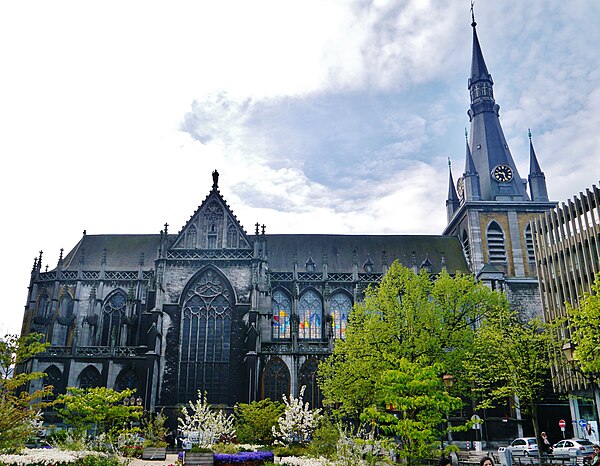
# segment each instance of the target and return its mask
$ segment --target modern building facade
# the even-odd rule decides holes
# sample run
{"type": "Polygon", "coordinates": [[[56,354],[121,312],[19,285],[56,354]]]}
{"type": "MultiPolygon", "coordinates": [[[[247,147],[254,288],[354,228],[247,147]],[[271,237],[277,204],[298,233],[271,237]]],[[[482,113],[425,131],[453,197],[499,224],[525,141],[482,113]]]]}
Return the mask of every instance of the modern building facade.
{"type": "MultiPolygon", "coordinates": [[[[600,244],[600,189],[594,185],[536,219],[533,225],[533,235],[543,309],[545,319],[550,322],[566,316],[566,303],[577,308],[584,293],[590,293],[595,276],[600,270],[599,248],[600,244]]],[[[571,417],[574,422],[573,431],[575,436],[581,435],[577,422],[582,419],[598,421],[599,412],[594,406],[600,406],[597,390],[592,389],[591,382],[582,377],[574,368],[561,362],[562,358],[558,357],[557,363],[553,368],[553,382],[556,389],[561,392],[570,394],[571,417]],[[587,402],[581,396],[590,398],[596,396],[595,402],[587,402]]],[[[568,340],[569,325],[567,325],[562,336],[568,340]]]]}
{"type": "MultiPolygon", "coordinates": [[[[219,174],[213,171],[213,187],[186,224],[173,234],[166,224],[159,234],[122,235],[84,235],[51,271],[42,271],[42,252],[32,266],[22,332],[41,332],[53,346],[28,362],[28,369],[48,374],[39,384],[51,384],[61,393],[67,386],[136,388],[146,409],[169,408],[196,398],[198,390],[206,391],[211,403],[227,406],[268,397],[275,400],[306,385],[305,398],[314,405],[321,403],[316,378],[317,362],[331,353],[335,340],[343,338],[350,309],[370,284],[377,284],[395,259],[416,272],[471,272],[494,287],[505,291],[513,305],[528,314],[540,313],[541,303],[537,284],[531,227],[532,220],[556,205],[548,200],[545,178],[531,144],[529,180],[522,179],[504,137],[493,92],[493,81],[487,70],[473,20],[473,54],[469,81],[471,136],[466,145],[465,170],[455,186],[451,172],[447,205],[448,225],[442,235],[382,235],[266,234],[266,226],[257,224],[251,234],[244,229],[219,191],[219,174]]],[[[493,435],[508,438],[519,433],[502,422],[510,420],[521,429],[520,416],[513,408],[508,412],[490,413],[488,426],[493,435]]]]}

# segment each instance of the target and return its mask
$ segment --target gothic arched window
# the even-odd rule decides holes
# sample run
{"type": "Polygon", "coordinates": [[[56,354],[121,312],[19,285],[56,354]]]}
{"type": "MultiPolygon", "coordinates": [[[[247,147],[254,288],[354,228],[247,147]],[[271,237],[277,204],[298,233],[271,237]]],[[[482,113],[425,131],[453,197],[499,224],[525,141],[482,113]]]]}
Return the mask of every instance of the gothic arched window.
{"type": "Polygon", "coordinates": [[[531,228],[531,224],[529,223],[528,223],[525,229],[524,233],[526,249],[527,254],[527,258],[529,262],[535,262],[535,257],[533,240],[531,228]]]}
{"type": "Polygon", "coordinates": [[[193,224],[188,230],[186,234],[186,247],[189,248],[196,248],[197,244],[197,230],[196,228],[193,224]]]}
{"type": "Polygon", "coordinates": [[[352,302],[350,297],[345,292],[335,292],[330,299],[330,306],[333,330],[333,337],[337,339],[344,338],[345,333],[348,321],[348,316],[352,307],[352,302]]]}
{"type": "Polygon", "coordinates": [[[64,388],[62,385],[62,372],[54,365],[50,366],[44,370],[43,387],[52,386],[52,392],[44,397],[44,401],[49,401],[54,400],[58,393],[62,393],[64,388]]]}
{"type": "Polygon", "coordinates": [[[506,251],[504,234],[502,229],[498,223],[492,220],[487,229],[487,239],[489,258],[489,263],[506,263],[506,251]]]}
{"type": "Polygon", "coordinates": [[[132,366],[121,371],[117,377],[115,383],[115,391],[122,391],[126,389],[139,389],[139,379],[132,366]]]}
{"type": "Polygon", "coordinates": [[[231,225],[228,227],[227,240],[227,244],[228,248],[238,248],[239,246],[239,236],[238,231],[235,225],[231,225]]]}
{"type": "Polygon", "coordinates": [[[283,395],[289,396],[290,382],[290,373],[285,363],[279,358],[272,358],[267,364],[263,372],[262,381],[262,398],[264,399],[268,398],[274,401],[281,401],[283,395]]]}
{"type": "Polygon", "coordinates": [[[287,294],[280,290],[275,290],[273,293],[273,330],[272,335],[274,339],[285,338],[290,338],[290,316],[292,313],[292,303],[287,294]]]}
{"type": "Polygon", "coordinates": [[[316,359],[310,358],[301,367],[299,375],[299,385],[300,387],[304,386],[305,388],[303,399],[304,402],[308,402],[311,408],[314,409],[320,407],[322,403],[322,396],[317,383],[317,377],[318,363],[316,359]]]}
{"type": "Polygon", "coordinates": [[[59,316],[64,317],[71,316],[73,313],[74,301],[71,295],[68,291],[64,291],[61,297],[59,305],[59,316]]]}
{"type": "Polygon", "coordinates": [[[209,227],[208,233],[207,236],[207,248],[210,249],[216,249],[217,247],[217,236],[216,225],[212,222],[209,227]]]}
{"type": "Polygon", "coordinates": [[[290,338],[290,325],[291,305],[291,301],[287,295],[281,290],[277,290],[273,292],[272,299],[272,339],[283,339],[290,338]]]}
{"type": "Polygon", "coordinates": [[[127,300],[127,296],[123,291],[119,290],[108,298],[103,306],[102,323],[101,346],[119,346],[126,343],[122,341],[125,336],[123,330],[123,322],[125,318],[127,300]]]}
{"type": "Polygon", "coordinates": [[[322,336],[322,302],[319,296],[313,290],[309,290],[302,294],[298,303],[299,325],[299,338],[306,339],[320,339],[322,336]]]}
{"type": "Polygon", "coordinates": [[[210,402],[224,403],[228,399],[229,373],[229,366],[231,342],[233,294],[227,280],[214,269],[207,269],[194,280],[185,292],[182,313],[181,348],[179,376],[179,400],[184,402],[189,400],[196,399],[198,390],[206,391],[210,402]]]}
{"type": "Polygon", "coordinates": [[[93,388],[101,386],[101,375],[99,371],[93,366],[87,366],[81,373],[79,377],[79,388],[93,388]]]}

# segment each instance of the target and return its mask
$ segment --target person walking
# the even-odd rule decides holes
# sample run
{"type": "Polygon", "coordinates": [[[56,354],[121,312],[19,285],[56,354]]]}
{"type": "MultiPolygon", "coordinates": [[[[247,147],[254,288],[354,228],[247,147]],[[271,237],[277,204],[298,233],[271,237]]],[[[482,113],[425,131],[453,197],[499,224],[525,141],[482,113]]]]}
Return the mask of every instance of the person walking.
{"type": "Polygon", "coordinates": [[[548,455],[548,454],[552,452],[552,446],[545,432],[541,432],[541,434],[542,444],[540,449],[542,454],[548,455]]]}
{"type": "Polygon", "coordinates": [[[594,451],[590,465],[591,466],[600,466],[600,446],[596,444],[593,446],[594,451]]]}

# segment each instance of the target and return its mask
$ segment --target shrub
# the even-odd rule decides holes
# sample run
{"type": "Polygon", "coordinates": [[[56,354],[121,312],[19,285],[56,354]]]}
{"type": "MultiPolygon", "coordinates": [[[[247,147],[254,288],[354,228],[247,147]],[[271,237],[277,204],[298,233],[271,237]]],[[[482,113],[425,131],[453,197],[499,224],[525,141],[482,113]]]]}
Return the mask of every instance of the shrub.
{"type": "Polygon", "coordinates": [[[270,444],[274,441],[272,429],[277,423],[278,418],[284,413],[284,405],[279,402],[275,402],[268,399],[253,402],[248,404],[244,403],[237,404],[234,411],[236,430],[238,440],[243,443],[250,442],[259,442],[265,444],[270,444]]]}
{"type": "Polygon", "coordinates": [[[319,426],[315,431],[310,444],[309,445],[309,451],[312,456],[324,456],[327,458],[332,458],[335,456],[337,448],[337,443],[340,436],[339,429],[334,425],[331,422],[328,418],[323,418],[319,426]]]}

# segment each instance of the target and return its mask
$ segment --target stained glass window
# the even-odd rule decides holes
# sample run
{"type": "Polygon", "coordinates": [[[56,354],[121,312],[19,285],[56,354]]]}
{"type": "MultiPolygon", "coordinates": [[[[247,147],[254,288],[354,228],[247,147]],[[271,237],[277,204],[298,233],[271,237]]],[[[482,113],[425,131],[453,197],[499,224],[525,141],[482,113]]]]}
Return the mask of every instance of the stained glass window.
{"type": "Polygon", "coordinates": [[[181,351],[179,375],[179,400],[183,402],[196,399],[198,390],[206,391],[209,403],[228,403],[229,369],[232,322],[232,292],[227,282],[216,270],[208,269],[199,276],[186,291],[182,315],[181,351]]]}
{"type": "Polygon", "coordinates": [[[302,365],[299,375],[300,387],[305,386],[305,389],[303,398],[304,402],[308,402],[312,409],[320,407],[322,403],[322,398],[320,390],[317,383],[317,377],[318,363],[316,359],[310,358],[302,365]]]}
{"type": "Polygon", "coordinates": [[[280,358],[272,358],[267,364],[263,372],[263,390],[262,397],[263,399],[268,398],[274,401],[281,401],[283,395],[289,396],[290,378],[290,373],[285,363],[280,358]]]}
{"type": "Polygon", "coordinates": [[[122,323],[124,319],[126,310],[127,298],[123,291],[119,291],[107,299],[103,307],[103,316],[101,340],[100,346],[118,346],[126,344],[126,335],[124,335],[122,323]]]}
{"type": "Polygon", "coordinates": [[[320,298],[317,293],[311,290],[307,290],[301,297],[298,304],[299,324],[299,338],[306,339],[320,339],[322,336],[322,303],[320,298]]]}
{"type": "Polygon", "coordinates": [[[331,317],[332,315],[333,335],[335,339],[344,338],[348,321],[348,316],[352,307],[352,302],[350,297],[345,292],[337,292],[332,295],[330,301],[331,317]]]}
{"type": "Polygon", "coordinates": [[[65,392],[61,382],[62,378],[62,373],[55,365],[51,365],[44,371],[45,375],[43,379],[43,387],[53,386],[52,392],[44,397],[44,401],[50,401],[55,399],[57,394],[65,392]]]}
{"type": "Polygon", "coordinates": [[[272,301],[273,310],[272,323],[272,337],[275,339],[281,339],[290,338],[290,326],[291,302],[287,295],[282,290],[277,290],[273,292],[272,301]]]}

